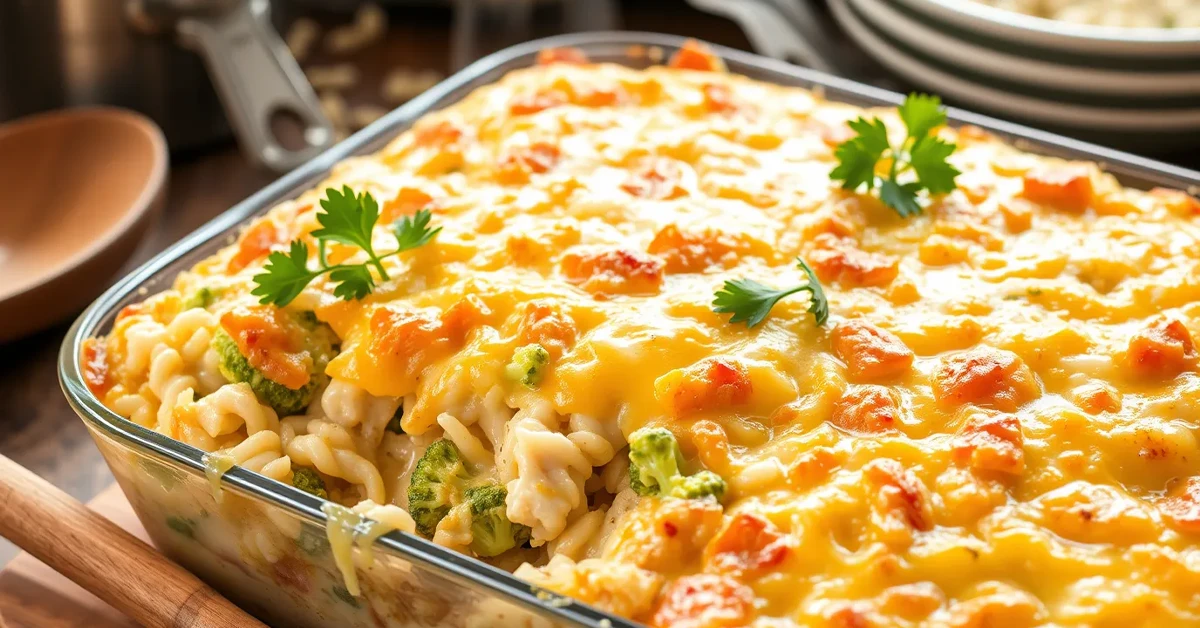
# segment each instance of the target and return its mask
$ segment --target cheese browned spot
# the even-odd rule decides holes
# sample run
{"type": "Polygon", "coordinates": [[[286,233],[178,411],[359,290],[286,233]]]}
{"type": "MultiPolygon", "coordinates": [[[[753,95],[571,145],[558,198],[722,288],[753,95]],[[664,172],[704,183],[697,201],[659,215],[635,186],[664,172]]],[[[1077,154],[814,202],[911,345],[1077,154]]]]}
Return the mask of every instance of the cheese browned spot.
{"type": "Polygon", "coordinates": [[[914,353],[894,334],[869,323],[855,320],[840,323],[834,330],[832,336],[832,347],[837,356],[845,362],[851,376],[857,380],[872,381],[897,377],[907,372],[913,363],[914,353]]]}
{"type": "Polygon", "coordinates": [[[1183,323],[1176,319],[1161,318],[1154,321],[1133,335],[1129,343],[1128,352],[1129,366],[1135,374],[1145,377],[1172,377],[1183,371],[1194,368],[1197,362],[1197,351],[1189,331],[1183,323]]]}
{"type": "Polygon", "coordinates": [[[1035,377],[1027,365],[1012,352],[983,347],[954,354],[945,359],[935,375],[934,394],[943,405],[975,404],[992,406],[1003,411],[1010,412],[1039,395],[1040,390],[1035,377]]]}

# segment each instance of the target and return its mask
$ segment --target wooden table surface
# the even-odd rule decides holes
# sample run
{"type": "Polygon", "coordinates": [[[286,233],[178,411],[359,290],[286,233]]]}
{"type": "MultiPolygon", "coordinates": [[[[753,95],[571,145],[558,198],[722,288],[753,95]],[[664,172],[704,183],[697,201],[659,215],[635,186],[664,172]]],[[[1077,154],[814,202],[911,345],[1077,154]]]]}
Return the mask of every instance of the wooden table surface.
{"type": "MultiPolygon", "coordinates": [[[[82,423],[66,403],[56,378],[56,356],[68,322],[21,340],[0,346],[0,408],[5,409],[0,421],[0,451],[83,501],[88,500],[112,483],[112,477],[82,423]]],[[[230,142],[199,153],[174,155],[166,207],[123,274],[274,179],[274,175],[250,168],[230,142]]],[[[390,29],[386,40],[349,58],[363,68],[364,82],[348,96],[352,102],[372,98],[384,73],[391,68],[433,69],[446,74],[450,69],[450,10],[443,8],[392,8],[390,29]]],[[[693,10],[680,0],[623,0],[621,19],[625,28],[687,35],[747,50],[748,42],[738,27],[729,21],[693,10]]],[[[867,75],[854,77],[885,85],[891,83],[874,64],[857,59],[854,66],[863,68],[867,75]]],[[[9,561],[16,551],[0,538],[0,566],[9,561]]],[[[488,41],[489,33],[481,33],[480,51],[486,52],[503,44],[488,41]]],[[[321,14],[313,16],[325,24],[347,19],[345,15],[321,14]]],[[[857,54],[838,33],[839,56],[857,54]]],[[[537,22],[534,36],[554,34],[554,26],[537,22]]]]}

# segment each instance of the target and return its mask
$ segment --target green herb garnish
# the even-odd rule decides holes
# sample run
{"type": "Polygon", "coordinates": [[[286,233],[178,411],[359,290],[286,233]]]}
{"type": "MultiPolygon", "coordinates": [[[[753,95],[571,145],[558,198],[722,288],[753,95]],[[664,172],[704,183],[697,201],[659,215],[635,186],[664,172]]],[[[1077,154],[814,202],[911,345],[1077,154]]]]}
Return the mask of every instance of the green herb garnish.
{"type": "Polygon", "coordinates": [[[804,271],[807,276],[807,282],[790,288],[779,290],[750,279],[742,279],[726,281],[721,290],[716,291],[712,310],[718,314],[731,313],[730,323],[746,322],[749,327],[754,327],[763,321],[777,302],[790,295],[806,290],[811,298],[807,311],[813,314],[818,325],[824,324],[829,316],[829,304],[824,291],[813,271],[804,260],[797,258],[798,267],[804,271]]]}
{"type": "Polygon", "coordinates": [[[263,273],[253,276],[256,286],[251,292],[264,304],[274,304],[281,307],[293,301],[312,280],[327,272],[334,283],[334,295],[344,300],[362,299],[373,291],[375,284],[374,270],[382,281],[390,279],[381,260],[426,244],[435,238],[442,228],[430,229],[431,211],[421,210],[392,224],[391,230],[397,241],[397,249],[379,254],[373,249],[372,232],[379,218],[378,204],[370,193],[355,194],[347,185],[340,192],[332,188],[326,190],[327,198],[320,201],[321,211],[316,217],[321,227],[310,234],[318,241],[318,269],[308,268],[308,245],[299,239],[291,242],[289,252],[274,251],[269,255],[263,273]],[[368,261],[360,264],[327,264],[326,247],[331,241],[359,248],[367,254],[368,261]]]}
{"type": "Polygon", "coordinates": [[[922,213],[917,194],[924,189],[930,194],[948,193],[956,189],[955,178],[961,173],[946,161],[956,148],[955,144],[947,142],[932,134],[935,128],[946,124],[947,116],[937,96],[909,94],[898,112],[908,131],[906,139],[897,147],[890,146],[886,125],[878,118],[867,120],[861,117],[847,124],[857,135],[838,146],[835,152],[839,164],[830,174],[831,180],[842,181],[843,189],[854,190],[864,186],[868,192],[878,186],[881,201],[905,218],[922,213]],[[887,177],[876,175],[877,164],[884,158],[891,159],[887,177]],[[899,177],[911,170],[916,179],[901,184],[899,177]]]}

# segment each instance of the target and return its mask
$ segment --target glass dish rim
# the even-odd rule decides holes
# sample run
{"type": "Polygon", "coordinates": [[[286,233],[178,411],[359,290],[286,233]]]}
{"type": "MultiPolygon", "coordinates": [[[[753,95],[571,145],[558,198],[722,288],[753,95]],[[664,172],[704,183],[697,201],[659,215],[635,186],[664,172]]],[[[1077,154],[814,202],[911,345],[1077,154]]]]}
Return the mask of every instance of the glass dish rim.
{"type": "MultiPolygon", "coordinates": [[[[657,46],[671,50],[680,47],[688,38],[630,30],[566,34],[533,40],[497,51],[475,62],[374,123],[239,202],[138,267],[109,288],[81,314],[65,335],[58,361],[59,382],[72,408],[89,426],[128,447],[203,474],[203,451],[127,421],[104,406],[90,391],[84,381],[80,360],[84,341],[101,330],[101,324],[123,300],[140,289],[167,266],[252,217],[320,181],[340,161],[363,153],[382,139],[386,140],[457,92],[492,83],[485,77],[527,58],[531,63],[540,49],[567,46],[608,50],[633,46],[657,46]]],[[[505,571],[413,535],[392,532],[376,541],[384,550],[434,570],[458,582],[485,589],[510,602],[547,617],[581,626],[632,628],[640,624],[598,610],[580,602],[543,592],[505,571]]],[[[951,124],[972,124],[992,131],[1027,150],[1101,162],[1114,174],[1132,177],[1147,183],[1185,189],[1194,194],[1200,187],[1200,173],[954,108],[948,108],[951,124]]],[[[903,95],[724,46],[710,45],[736,74],[740,68],[774,76],[755,79],[823,90],[827,98],[872,106],[894,105],[903,101],[903,95]]],[[[318,498],[236,466],[223,477],[223,489],[254,496],[320,527],[326,524],[318,498]]]]}

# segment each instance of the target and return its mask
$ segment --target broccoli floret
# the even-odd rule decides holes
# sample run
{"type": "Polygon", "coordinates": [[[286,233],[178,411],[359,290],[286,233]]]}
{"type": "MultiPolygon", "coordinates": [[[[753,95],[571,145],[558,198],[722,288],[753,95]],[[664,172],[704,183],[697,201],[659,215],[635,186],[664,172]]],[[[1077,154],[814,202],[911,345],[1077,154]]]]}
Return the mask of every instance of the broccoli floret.
{"type": "Polygon", "coordinates": [[[469,547],[478,555],[484,557],[495,557],[528,541],[532,530],[527,526],[513,523],[507,518],[505,501],[508,491],[498,483],[490,483],[467,489],[463,497],[469,505],[471,516],[472,541],[469,547]]]}
{"type": "Polygon", "coordinates": [[[452,507],[460,503],[464,484],[469,480],[470,475],[463,463],[459,450],[451,441],[443,439],[431,444],[418,461],[412,474],[408,491],[409,511],[415,522],[417,531],[427,537],[432,537],[439,522],[448,514],[452,507]]]}
{"type": "Polygon", "coordinates": [[[679,468],[682,457],[677,441],[671,432],[663,428],[643,428],[631,434],[629,455],[631,475],[631,485],[642,495],[655,495],[664,492],[680,474],[679,468]]]}
{"type": "Polygon", "coordinates": [[[214,334],[211,345],[219,357],[219,370],[226,379],[232,382],[247,382],[260,401],[274,409],[279,416],[286,416],[301,413],[308,407],[319,385],[318,379],[314,377],[300,389],[294,390],[267,378],[262,372],[254,368],[240,352],[235,341],[221,329],[214,334]]]}
{"type": "Polygon", "coordinates": [[[292,389],[268,378],[260,371],[252,366],[241,353],[232,337],[219,328],[210,343],[219,356],[218,368],[222,375],[231,382],[247,382],[261,402],[273,408],[280,417],[301,413],[308,407],[316,392],[327,380],[325,368],[334,355],[337,339],[329,327],[321,323],[309,312],[294,315],[295,322],[304,329],[305,347],[313,359],[313,372],[308,383],[298,389],[292,389]]]}
{"type": "Polygon", "coordinates": [[[685,476],[679,471],[683,458],[676,439],[670,431],[662,428],[644,428],[634,432],[630,437],[630,487],[637,493],[644,496],[659,495],[688,499],[714,498],[718,502],[724,497],[726,481],[712,471],[702,471],[690,476],[685,476]]]}
{"type": "Polygon", "coordinates": [[[674,483],[670,492],[670,496],[685,499],[701,499],[712,496],[718,502],[722,500],[726,489],[726,481],[715,473],[707,470],[702,470],[690,476],[681,476],[674,483]]]}
{"type": "Polygon", "coordinates": [[[532,534],[529,527],[511,522],[507,519],[505,501],[508,492],[503,486],[487,478],[475,478],[467,468],[457,447],[450,440],[442,439],[431,444],[418,461],[411,477],[408,495],[409,511],[415,522],[417,531],[427,537],[432,537],[441,521],[455,509],[465,509],[470,513],[472,537],[471,548],[478,556],[493,557],[527,542],[532,534]]]}
{"type": "Polygon", "coordinates": [[[187,310],[197,308],[207,308],[213,304],[218,296],[218,291],[212,289],[208,287],[202,287],[190,295],[182,304],[182,309],[187,310]]]}
{"type": "Polygon", "coordinates": [[[293,470],[292,486],[323,499],[328,499],[328,494],[323,480],[315,470],[307,467],[298,467],[293,470]]]}
{"type": "Polygon", "coordinates": [[[548,351],[542,345],[534,343],[520,347],[515,350],[512,360],[505,370],[509,378],[519,382],[526,387],[533,388],[539,384],[543,377],[550,358],[548,351]]]}
{"type": "Polygon", "coordinates": [[[405,434],[404,430],[402,426],[402,420],[404,415],[403,402],[402,402],[389,421],[386,427],[387,431],[398,434],[405,434]]]}

